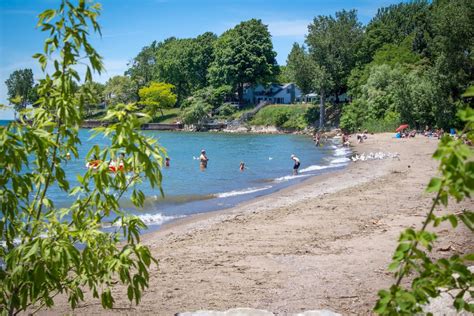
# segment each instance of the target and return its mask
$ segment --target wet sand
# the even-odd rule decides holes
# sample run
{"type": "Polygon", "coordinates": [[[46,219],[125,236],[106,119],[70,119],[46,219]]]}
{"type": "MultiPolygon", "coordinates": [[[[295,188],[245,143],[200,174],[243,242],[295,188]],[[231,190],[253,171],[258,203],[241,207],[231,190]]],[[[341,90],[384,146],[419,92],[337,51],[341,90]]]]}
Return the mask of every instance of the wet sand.
{"type": "MultiPolygon", "coordinates": [[[[389,287],[393,279],[386,269],[393,254],[400,231],[406,227],[420,227],[433,196],[424,192],[430,177],[436,174],[437,162],[430,158],[437,145],[437,140],[420,137],[412,139],[393,139],[391,134],[370,135],[366,142],[354,145],[354,152],[399,152],[399,158],[351,163],[346,169],[309,179],[302,183],[272,194],[245,203],[231,209],[188,217],[165,226],[161,230],[145,235],[143,239],[160,263],[150,271],[150,287],[144,292],[141,304],[136,306],[128,302],[125,287],[117,286],[113,289],[116,310],[103,311],[98,300],[89,299],[73,312],[76,314],[137,314],[172,315],[178,312],[202,310],[225,310],[236,307],[248,307],[268,310],[281,315],[307,310],[327,309],[343,314],[370,314],[379,289],[389,287]]],[[[447,224],[438,228],[437,255],[447,256],[474,249],[470,233],[461,225],[453,231],[447,224]]],[[[59,314],[72,313],[64,298],[59,297],[53,310],[45,310],[40,314],[59,314]]],[[[463,205],[450,204],[457,209],[467,205],[472,206],[472,201],[466,201],[463,205]]]]}

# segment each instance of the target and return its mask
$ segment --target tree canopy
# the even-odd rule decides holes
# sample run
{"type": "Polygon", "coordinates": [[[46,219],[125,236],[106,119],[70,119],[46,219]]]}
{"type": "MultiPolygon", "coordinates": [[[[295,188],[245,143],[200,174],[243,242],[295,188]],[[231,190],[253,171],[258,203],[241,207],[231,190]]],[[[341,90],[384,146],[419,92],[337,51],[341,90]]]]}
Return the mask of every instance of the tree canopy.
{"type": "Polygon", "coordinates": [[[114,76],[106,82],[104,91],[105,99],[108,104],[113,105],[120,103],[127,103],[137,101],[138,97],[138,88],[136,83],[128,76],[114,76]]]}
{"type": "Polygon", "coordinates": [[[239,102],[242,102],[244,84],[255,84],[260,83],[265,84],[275,80],[279,70],[275,59],[276,55],[267,26],[263,24],[261,20],[253,19],[242,22],[235,27],[223,33],[216,41],[214,47],[214,52],[215,58],[210,67],[209,74],[211,84],[218,86],[225,84],[230,85],[238,92],[239,102]]]}
{"type": "Polygon", "coordinates": [[[31,69],[20,69],[13,72],[5,82],[7,89],[7,93],[9,100],[14,106],[15,111],[18,112],[27,107],[27,105],[31,104],[36,101],[37,97],[34,87],[34,82],[33,73],[31,69]]]}
{"type": "Polygon", "coordinates": [[[301,90],[304,95],[308,94],[314,91],[315,69],[316,65],[310,55],[306,52],[305,47],[298,44],[294,43],[291,51],[287,59],[287,72],[291,81],[295,82],[301,90]]]}
{"type": "Polygon", "coordinates": [[[162,112],[162,108],[170,108],[174,106],[177,100],[177,96],[172,91],[175,87],[171,84],[160,82],[151,82],[148,86],[144,87],[139,90],[139,98],[140,96],[139,104],[144,106],[147,113],[153,117],[155,117],[158,110],[162,112]]]}

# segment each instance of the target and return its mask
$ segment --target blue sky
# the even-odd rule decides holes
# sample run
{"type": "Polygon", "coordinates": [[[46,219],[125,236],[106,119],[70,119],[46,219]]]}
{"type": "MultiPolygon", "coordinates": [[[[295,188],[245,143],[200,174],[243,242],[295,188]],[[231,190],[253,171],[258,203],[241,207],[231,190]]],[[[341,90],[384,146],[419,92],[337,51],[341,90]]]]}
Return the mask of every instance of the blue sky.
{"type": "MultiPolygon", "coordinates": [[[[358,1],[340,0],[327,1],[317,0],[274,0],[270,1],[254,0],[102,0],[103,11],[99,21],[102,27],[103,38],[95,38],[93,42],[95,47],[104,58],[107,73],[93,79],[103,83],[111,76],[123,74],[127,67],[127,62],[135,56],[143,46],[150,44],[154,40],[161,41],[168,37],[174,36],[179,38],[194,37],[207,31],[214,32],[218,35],[242,21],[257,17],[268,25],[273,38],[273,42],[279,64],[285,64],[287,56],[294,42],[303,43],[308,25],[316,15],[332,15],[337,11],[343,9],[357,9],[360,22],[367,24],[380,7],[400,2],[396,0],[362,0],[358,1]]],[[[13,70],[24,68],[32,68],[36,78],[42,77],[41,71],[31,56],[42,49],[45,34],[36,29],[37,15],[45,9],[57,7],[59,0],[0,0],[0,103],[7,104],[5,81],[13,70]]],[[[12,111],[0,111],[0,119],[8,119],[13,117],[12,111]]]]}

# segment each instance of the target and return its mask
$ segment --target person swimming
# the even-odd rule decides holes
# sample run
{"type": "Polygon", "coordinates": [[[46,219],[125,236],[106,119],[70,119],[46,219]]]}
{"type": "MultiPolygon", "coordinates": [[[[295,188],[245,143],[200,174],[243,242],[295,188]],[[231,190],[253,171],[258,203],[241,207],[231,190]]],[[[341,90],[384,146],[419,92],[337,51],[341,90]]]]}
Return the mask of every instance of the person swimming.
{"type": "Polygon", "coordinates": [[[171,158],[167,157],[165,159],[165,167],[170,167],[170,159],[171,158]]]}
{"type": "Polygon", "coordinates": [[[244,171],[246,167],[245,168],[245,163],[244,162],[240,162],[239,170],[242,171],[244,171]]]}
{"type": "Polygon", "coordinates": [[[208,160],[209,160],[206,154],[206,152],[203,148],[203,150],[201,150],[201,154],[199,158],[200,162],[200,168],[202,169],[206,169],[207,167],[208,160]]]}
{"type": "Polygon", "coordinates": [[[293,172],[294,175],[298,174],[298,170],[300,166],[300,161],[298,157],[296,157],[293,153],[290,158],[294,161],[293,172]]]}

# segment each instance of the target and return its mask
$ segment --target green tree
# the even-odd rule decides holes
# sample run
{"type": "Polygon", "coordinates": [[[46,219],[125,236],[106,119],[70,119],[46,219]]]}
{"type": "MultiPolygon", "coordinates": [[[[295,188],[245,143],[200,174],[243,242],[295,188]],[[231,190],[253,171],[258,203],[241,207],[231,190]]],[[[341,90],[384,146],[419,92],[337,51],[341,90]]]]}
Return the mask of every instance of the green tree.
{"type": "Polygon", "coordinates": [[[83,106],[84,114],[87,118],[92,115],[94,110],[97,110],[105,101],[104,95],[105,85],[100,83],[91,81],[92,82],[86,82],[80,87],[76,93],[78,98],[83,98],[83,106]]]}
{"type": "Polygon", "coordinates": [[[212,106],[213,109],[216,109],[222,105],[226,99],[232,98],[232,87],[228,85],[222,85],[224,86],[214,87],[210,86],[196,91],[193,94],[192,99],[201,99],[212,106]]]}
{"type": "Polygon", "coordinates": [[[287,72],[292,81],[300,88],[302,93],[306,95],[314,91],[314,82],[315,76],[316,66],[313,59],[309,55],[306,51],[304,46],[294,43],[291,51],[287,59],[287,72]]]}
{"type": "Polygon", "coordinates": [[[199,98],[192,101],[189,106],[183,108],[182,115],[183,122],[186,124],[199,124],[204,122],[209,117],[212,110],[212,105],[203,100],[199,98]]]}
{"type": "Polygon", "coordinates": [[[375,16],[369,23],[366,28],[365,34],[358,56],[360,60],[363,64],[370,62],[376,51],[386,44],[391,44],[398,45],[404,41],[408,35],[417,34],[412,40],[415,50],[421,51],[423,46],[426,49],[427,43],[431,35],[430,24],[431,15],[429,2],[425,0],[417,0],[415,1],[405,2],[380,8],[375,16]]]}
{"type": "Polygon", "coordinates": [[[214,52],[213,44],[216,39],[216,35],[212,33],[208,32],[193,38],[179,39],[172,37],[167,39],[163,42],[159,43],[156,48],[153,80],[171,83],[175,86],[175,89],[178,96],[178,103],[180,103],[195,91],[207,86],[208,68],[214,57],[213,50],[214,52]]]}
{"type": "Polygon", "coordinates": [[[282,84],[290,83],[290,82],[294,81],[289,73],[289,70],[287,66],[279,66],[279,73],[277,77],[276,78],[276,82],[282,84]]]}
{"type": "Polygon", "coordinates": [[[156,72],[155,68],[156,60],[156,54],[158,47],[156,41],[153,41],[151,45],[143,47],[139,54],[135,57],[132,60],[128,65],[129,67],[125,73],[125,75],[130,76],[130,78],[138,84],[138,89],[146,85],[153,80],[155,80],[156,72]]]}
{"type": "Polygon", "coordinates": [[[121,103],[128,103],[137,101],[138,95],[137,85],[130,77],[126,76],[114,76],[107,81],[105,85],[104,93],[104,97],[107,104],[111,105],[115,105],[121,103]]]}
{"type": "Polygon", "coordinates": [[[175,105],[177,100],[177,96],[171,91],[174,89],[174,85],[162,82],[151,82],[148,86],[144,87],[139,90],[139,95],[140,97],[139,104],[144,106],[146,112],[154,118],[156,116],[158,109],[163,116],[163,108],[170,108],[175,105]]]}
{"type": "Polygon", "coordinates": [[[0,262],[0,313],[6,315],[14,315],[29,309],[53,306],[56,294],[63,293],[73,309],[84,299],[83,289],[88,289],[94,298],[100,298],[103,308],[112,308],[114,301],[110,287],[119,282],[126,286],[129,300],[139,303],[143,289],[148,285],[150,264],[154,261],[148,248],[140,243],[140,230],[146,227],[138,217],[128,215],[120,206],[119,201],[127,190],[131,190],[130,199],[135,206],[143,207],[144,195],[135,185],[147,182],[154,188],[161,186],[162,150],[153,139],[143,136],[137,129],[141,123],[133,105],[119,106],[105,118],[116,123],[95,130],[95,134],[109,136],[110,144],[102,148],[95,144],[83,160],[95,154],[103,161],[116,158],[119,152],[125,152],[124,169],[130,171],[111,174],[105,162],[96,170],[89,170],[82,175],[77,175],[79,186],[72,188],[66,176],[67,153],[78,159],[79,129],[82,119],[83,98],[78,98],[74,92],[74,80],[81,79],[75,66],[86,64],[85,82],[92,82],[92,71],[103,71],[101,58],[88,41],[89,28],[100,31],[97,21],[100,5],[81,0],[75,5],[63,0],[56,10],[47,10],[40,14],[38,26],[49,34],[43,52],[34,55],[44,71],[50,63],[53,70],[51,74],[47,73],[40,81],[38,89],[39,98],[37,107],[20,113],[26,116],[20,123],[15,121],[0,129],[0,212],[0,262]],[[52,186],[70,195],[71,205],[59,207],[53,202],[52,186]],[[102,225],[106,221],[116,228],[106,233],[102,225]]]}
{"type": "Polygon", "coordinates": [[[361,24],[357,19],[356,10],[346,11],[344,10],[336,13],[335,17],[329,16],[319,16],[315,18],[308,28],[309,31],[306,40],[309,50],[309,52],[317,67],[314,82],[315,86],[320,92],[320,127],[324,127],[324,103],[326,96],[333,95],[338,102],[338,96],[347,91],[347,83],[350,72],[356,64],[357,60],[355,52],[359,50],[363,36],[363,29],[361,24]]]}
{"type": "Polygon", "coordinates": [[[215,59],[211,64],[209,71],[210,81],[214,86],[226,85],[230,85],[237,91],[239,102],[243,103],[243,94],[244,84],[248,84],[252,85],[258,83],[265,84],[275,80],[279,70],[276,63],[276,53],[274,52],[270,34],[267,26],[260,21],[262,20],[252,19],[247,21],[242,22],[235,27],[223,33],[215,43],[214,49],[215,59]]]}
{"type": "Polygon", "coordinates": [[[214,59],[214,44],[218,37],[210,31],[198,36],[198,37],[192,41],[191,58],[191,68],[188,72],[191,77],[192,89],[193,91],[209,86],[208,77],[208,73],[210,65],[214,59]]]}
{"type": "Polygon", "coordinates": [[[439,83],[446,92],[445,97],[447,98],[458,99],[467,86],[473,81],[474,75],[474,13],[474,2],[469,0],[459,0],[447,1],[443,0],[433,2],[431,25],[433,29],[433,39],[431,43],[434,67],[440,78],[439,83]]]}
{"type": "Polygon", "coordinates": [[[28,105],[33,103],[36,101],[35,94],[33,73],[31,69],[23,69],[19,70],[15,70],[9,77],[5,82],[7,89],[8,98],[13,105],[16,112],[19,112],[24,109],[28,105]]]}

